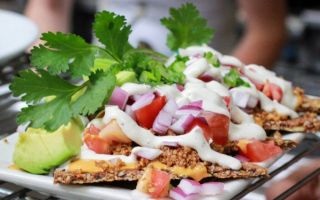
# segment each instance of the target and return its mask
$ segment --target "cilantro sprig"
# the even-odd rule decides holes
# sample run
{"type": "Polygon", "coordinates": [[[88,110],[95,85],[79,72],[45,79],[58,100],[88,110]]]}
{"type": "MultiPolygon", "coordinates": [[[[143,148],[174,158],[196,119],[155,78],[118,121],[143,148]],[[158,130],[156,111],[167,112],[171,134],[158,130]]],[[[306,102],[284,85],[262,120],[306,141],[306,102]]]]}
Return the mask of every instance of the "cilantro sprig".
{"type": "Polygon", "coordinates": [[[174,69],[165,67],[164,63],[167,58],[160,54],[149,50],[135,49],[129,44],[128,39],[131,32],[131,27],[127,25],[124,17],[105,11],[96,14],[95,21],[93,27],[96,36],[105,47],[102,47],[86,43],[82,38],[74,34],[54,33],[44,33],[41,38],[45,43],[35,48],[31,51],[31,64],[35,69],[22,71],[14,78],[10,88],[15,96],[19,96],[30,105],[23,109],[16,119],[19,124],[30,122],[30,126],[36,128],[43,128],[49,131],[53,131],[57,129],[62,125],[68,123],[71,119],[80,115],[88,115],[93,114],[99,110],[108,100],[117,82],[116,78],[118,73],[122,71],[131,71],[135,75],[134,79],[141,83],[147,83],[153,85],[177,83],[184,82],[184,77],[183,73],[177,73],[174,69]],[[62,73],[70,75],[71,81],[67,81],[60,77],[62,73]],[[71,84],[80,78],[84,79],[78,84],[71,84]]]}
{"type": "Polygon", "coordinates": [[[161,23],[170,31],[167,38],[167,44],[170,49],[175,51],[180,48],[184,48],[193,45],[200,45],[208,43],[212,39],[214,30],[207,26],[207,21],[202,17],[197,9],[194,5],[190,3],[186,3],[179,8],[170,8],[170,17],[161,19],[161,23]]]}
{"type": "Polygon", "coordinates": [[[250,87],[250,84],[242,79],[241,79],[240,75],[236,69],[230,69],[230,71],[225,75],[223,79],[225,84],[230,87],[240,87],[238,86],[250,87]]]}

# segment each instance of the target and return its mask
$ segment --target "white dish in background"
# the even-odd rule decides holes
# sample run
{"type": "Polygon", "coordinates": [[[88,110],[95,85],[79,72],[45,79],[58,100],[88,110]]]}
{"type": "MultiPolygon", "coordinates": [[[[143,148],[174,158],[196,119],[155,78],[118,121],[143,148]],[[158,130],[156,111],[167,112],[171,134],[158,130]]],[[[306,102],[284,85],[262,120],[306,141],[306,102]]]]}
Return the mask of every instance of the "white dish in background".
{"type": "Polygon", "coordinates": [[[38,29],[36,25],[30,20],[26,17],[20,14],[13,12],[0,9],[0,64],[1,64],[11,59],[25,51],[38,37],[38,29]]]}
{"type": "MultiPolygon", "coordinates": [[[[132,190],[116,187],[112,187],[103,185],[99,186],[75,185],[71,186],[58,185],[53,183],[53,177],[46,175],[35,175],[16,170],[9,169],[8,167],[12,165],[12,157],[15,144],[18,138],[19,133],[15,133],[0,141],[0,150],[1,154],[0,161],[0,180],[14,183],[37,191],[44,192],[57,197],[68,199],[107,199],[122,200],[131,199],[132,190]]],[[[253,179],[249,180],[236,180],[225,183],[225,190],[223,194],[211,197],[205,199],[220,199],[229,199],[244,189],[253,179]]],[[[294,133],[284,136],[287,139],[291,139],[300,142],[304,138],[304,134],[298,133],[294,133]]],[[[264,163],[259,163],[263,166],[270,166],[282,156],[277,157],[264,163]]]]}

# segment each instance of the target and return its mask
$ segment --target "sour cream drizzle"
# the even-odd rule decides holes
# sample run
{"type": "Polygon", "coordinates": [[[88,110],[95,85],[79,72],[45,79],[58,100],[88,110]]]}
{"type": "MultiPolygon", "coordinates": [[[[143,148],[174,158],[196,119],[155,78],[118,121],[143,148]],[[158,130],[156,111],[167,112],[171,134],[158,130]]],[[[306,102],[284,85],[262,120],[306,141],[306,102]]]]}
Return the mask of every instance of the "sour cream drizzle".
{"type": "MultiPolygon", "coordinates": [[[[244,66],[237,58],[230,56],[222,55],[213,49],[207,46],[193,46],[188,48],[179,50],[179,53],[184,56],[192,57],[193,61],[189,66],[187,62],[187,68],[186,73],[187,77],[192,77],[194,78],[198,77],[200,72],[211,74],[210,73],[214,74],[214,78],[224,76],[231,69],[225,66],[231,65],[235,67],[241,68],[243,71],[250,79],[262,84],[268,81],[276,84],[282,89],[283,93],[283,97],[280,103],[273,101],[260,92],[256,90],[253,83],[248,79],[246,77],[242,77],[245,81],[250,83],[251,87],[246,89],[248,93],[248,91],[259,99],[262,109],[268,112],[275,111],[283,115],[287,115],[294,118],[299,115],[293,110],[297,103],[297,98],[293,92],[291,83],[279,77],[277,77],[275,73],[264,68],[264,67],[256,65],[248,65],[244,66]],[[196,62],[195,59],[204,59],[203,57],[197,58],[193,56],[199,54],[201,55],[209,51],[215,53],[220,61],[222,66],[218,68],[214,68],[208,64],[203,61],[199,62],[196,62]],[[216,71],[219,71],[220,75],[216,75],[219,73],[216,71]],[[202,70],[207,69],[206,72],[202,70]],[[214,73],[212,73],[213,68],[214,73]],[[196,65],[193,63],[197,63],[196,65]]],[[[190,81],[190,78],[186,79],[190,81]]]]}
{"type": "Polygon", "coordinates": [[[105,115],[103,119],[104,123],[108,124],[107,123],[114,119],[117,120],[118,123],[125,135],[133,141],[141,146],[153,148],[158,148],[166,142],[176,142],[182,146],[191,147],[197,151],[199,156],[202,160],[207,161],[213,163],[217,163],[222,166],[237,170],[241,168],[241,163],[236,159],[227,155],[219,153],[211,149],[209,144],[204,137],[202,130],[198,127],[196,127],[188,133],[183,135],[177,136],[156,136],[148,130],[141,127],[125,113],[116,106],[107,106],[105,109],[105,115]]]}

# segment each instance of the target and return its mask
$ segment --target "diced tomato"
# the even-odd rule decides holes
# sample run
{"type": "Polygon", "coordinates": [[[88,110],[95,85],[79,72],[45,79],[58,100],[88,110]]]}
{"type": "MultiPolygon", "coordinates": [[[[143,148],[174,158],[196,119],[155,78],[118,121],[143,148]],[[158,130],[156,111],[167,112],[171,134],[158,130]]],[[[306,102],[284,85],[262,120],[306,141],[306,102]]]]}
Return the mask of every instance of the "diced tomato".
{"type": "Polygon", "coordinates": [[[247,144],[247,146],[245,156],[249,158],[251,162],[261,162],[266,160],[272,157],[281,153],[282,151],[282,149],[274,144],[275,143],[271,142],[264,143],[260,141],[254,141],[252,142],[247,144]]]}
{"type": "Polygon", "coordinates": [[[100,131],[99,127],[98,129],[94,124],[91,124],[88,129],[89,129],[88,132],[89,134],[98,135],[100,131]]]}
{"type": "Polygon", "coordinates": [[[205,138],[208,140],[211,138],[210,135],[210,129],[208,125],[205,120],[206,119],[199,118],[195,118],[186,129],[186,132],[190,132],[195,126],[199,126],[202,130],[204,133],[205,138]]]}
{"type": "Polygon", "coordinates": [[[224,96],[223,99],[228,109],[229,107],[230,109],[231,97],[230,96],[224,96]]]}
{"type": "Polygon", "coordinates": [[[162,198],[167,196],[168,194],[170,183],[170,175],[166,172],[160,170],[154,169],[153,169],[151,173],[151,192],[149,193],[152,198],[162,198]]]}
{"type": "Polygon", "coordinates": [[[237,143],[237,147],[239,148],[240,152],[240,154],[245,155],[246,155],[247,151],[247,145],[253,141],[245,139],[240,139],[237,143]]]}
{"type": "Polygon", "coordinates": [[[166,102],[166,97],[164,96],[160,96],[155,99],[148,105],[135,111],[135,113],[136,119],[139,125],[143,127],[148,129],[152,128],[153,123],[158,114],[164,106],[166,102]]]}
{"type": "Polygon", "coordinates": [[[87,134],[85,134],[84,138],[84,142],[90,150],[94,151],[95,153],[102,154],[106,154],[110,152],[110,143],[107,141],[101,138],[97,135],[87,134]]]}
{"type": "Polygon", "coordinates": [[[204,112],[203,115],[205,118],[209,126],[210,131],[209,132],[207,137],[212,138],[212,139],[214,142],[214,143],[222,145],[226,144],[228,141],[229,123],[230,119],[226,116],[225,115],[211,112],[204,112]]]}
{"type": "Polygon", "coordinates": [[[272,99],[277,101],[281,101],[283,94],[282,90],[278,85],[268,82],[264,85],[262,92],[268,97],[272,99]]]}
{"type": "Polygon", "coordinates": [[[204,82],[209,82],[215,79],[212,77],[212,76],[204,74],[201,75],[197,78],[201,80],[204,82]]]}

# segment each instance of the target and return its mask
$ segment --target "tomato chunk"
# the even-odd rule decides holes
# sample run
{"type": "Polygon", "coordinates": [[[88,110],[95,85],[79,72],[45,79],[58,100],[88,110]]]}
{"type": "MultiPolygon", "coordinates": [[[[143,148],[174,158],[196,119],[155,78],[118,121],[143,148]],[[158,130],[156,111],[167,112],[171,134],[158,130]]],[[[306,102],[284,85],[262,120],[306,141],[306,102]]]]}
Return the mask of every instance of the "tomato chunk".
{"type": "Polygon", "coordinates": [[[277,101],[281,101],[282,97],[283,97],[283,93],[281,88],[278,85],[268,82],[264,85],[262,92],[268,97],[272,99],[277,101]]]}
{"type": "Polygon", "coordinates": [[[166,98],[165,96],[161,96],[156,98],[150,103],[150,104],[135,111],[136,121],[137,119],[138,124],[143,127],[148,129],[152,128],[153,123],[155,119],[161,110],[164,106],[166,102],[166,98]]]}
{"type": "Polygon", "coordinates": [[[166,172],[160,170],[154,169],[151,173],[151,188],[150,196],[153,198],[162,198],[167,196],[168,194],[170,182],[170,175],[166,172]]]}
{"type": "Polygon", "coordinates": [[[186,129],[186,132],[190,132],[194,127],[199,126],[202,130],[204,133],[205,138],[208,140],[211,138],[210,135],[210,129],[208,125],[205,120],[206,119],[200,118],[195,118],[186,129]]]}
{"type": "Polygon", "coordinates": [[[88,132],[89,134],[98,135],[100,131],[101,130],[94,125],[95,124],[90,124],[89,128],[87,129],[89,129],[88,132]]]}
{"type": "Polygon", "coordinates": [[[270,142],[264,143],[260,141],[254,141],[252,142],[247,144],[247,147],[245,155],[253,162],[261,162],[266,160],[272,157],[281,153],[282,151],[282,149],[274,144],[274,142],[270,142]]]}
{"type": "Polygon", "coordinates": [[[212,138],[212,139],[214,143],[222,145],[226,144],[228,141],[229,124],[230,120],[228,117],[222,114],[215,113],[211,112],[204,112],[204,114],[203,114],[208,124],[210,130],[207,137],[212,138]]]}
{"type": "Polygon", "coordinates": [[[87,146],[90,149],[96,153],[101,154],[106,154],[110,152],[110,143],[102,138],[101,139],[98,135],[86,134],[85,134],[84,138],[84,142],[87,146]]]}

